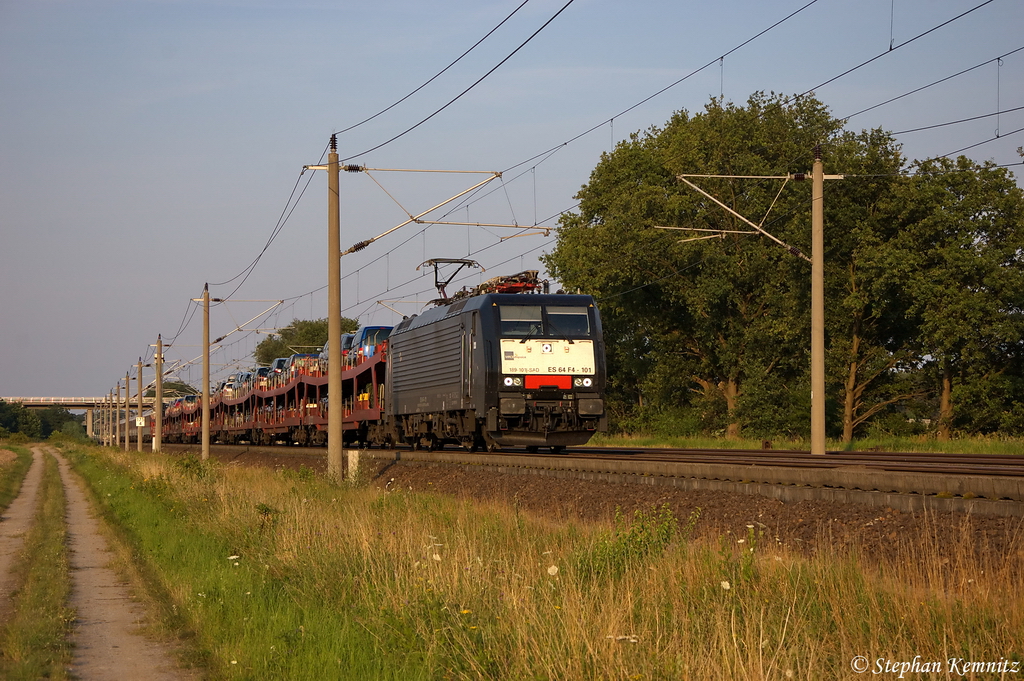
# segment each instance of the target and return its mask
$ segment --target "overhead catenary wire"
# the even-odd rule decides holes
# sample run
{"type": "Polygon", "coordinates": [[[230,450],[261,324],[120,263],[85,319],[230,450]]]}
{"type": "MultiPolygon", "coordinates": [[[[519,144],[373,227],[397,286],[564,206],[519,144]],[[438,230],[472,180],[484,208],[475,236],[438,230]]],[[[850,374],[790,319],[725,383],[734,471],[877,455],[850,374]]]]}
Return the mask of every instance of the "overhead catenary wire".
{"type": "Polygon", "coordinates": [[[340,161],[344,162],[372,152],[382,148],[403,137],[427,122],[446,109],[467,94],[521,50],[571,5],[576,0],[569,0],[559,10],[515,49],[477,80],[445,104],[418,122],[387,140],[359,153],[348,155],[340,161]]]}
{"type": "Polygon", "coordinates": [[[571,138],[559,144],[505,169],[504,173],[529,163],[545,155],[549,155],[612,122],[616,118],[623,116],[712,66],[725,57],[730,55],[789,20],[818,2],[818,0],[811,0],[809,2],[721,55],[625,109],[571,138]]]}
{"type": "Polygon", "coordinates": [[[375,119],[394,108],[417,93],[449,70],[470,53],[507,22],[531,0],[524,0],[517,7],[500,22],[454,60],[422,84],[390,105],[370,116],[356,123],[337,131],[335,134],[341,135],[363,125],[375,119]]]}
{"type": "MultiPolygon", "coordinates": [[[[995,135],[994,136],[976,143],[942,155],[942,157],[952,156],[988,143],[999,140],[1004,138],[1024,131],[1024,127],[1009,132],[995,135]]],[[[1016,164],[1008,164],[1012,166],[1016,164]]]]}
{"type": "Polygon", "coordinates": [[[928,35],[933,32],[942,28],[995,1],[996,0],[985,0],[985,1],[967,10],[956,16],[888,49],[861,63],[815,86],[796,96],[791,99],[798,99],[818,90],[818,89],[852,73],[885,56],[928,35]]]}
{"type": "MultiPolygon", "coordinates": [[[[939,128],[982,119],[1016,111],[1024,110],[1024,106],[1020,106],[977,116],[926,126],[900,131],[893,132],[892,135],[900,135],[939,128]]],[[[997,138],[1003,136],[997,134],[997,138]]]]}
{"type": "Polygon", "coordinates": [[[846,116],[842,120],[847,121],[851,118],[917,93],[934,86],[955,78],[1024,50],[1024,46],[1016,49],[980,63],[973,66],[914,89],[846,116]]]}

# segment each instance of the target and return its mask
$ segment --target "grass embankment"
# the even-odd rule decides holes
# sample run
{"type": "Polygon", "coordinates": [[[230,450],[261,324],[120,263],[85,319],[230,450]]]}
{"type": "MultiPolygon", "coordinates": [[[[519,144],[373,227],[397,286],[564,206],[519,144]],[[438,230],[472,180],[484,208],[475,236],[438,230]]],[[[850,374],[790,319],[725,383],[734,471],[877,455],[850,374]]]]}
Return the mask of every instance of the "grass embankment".
{"type": "MultiPolygon", "coordinates": [[[[834,439],[826,442],[826,450],[832,451],[926,452],[971,455],[1024,455],[1024,439],[1008,437],[968,437],[942,441],[926,436],[913,437],[872,437],[856,440],[849,444],[834,439]]],[[[728,439],[721,437],[669,437],[653,435],[612,435],[596,434],[590,442],[591,446],[624,447],[655,447],[693,449],[761,449],[767,440],[774,449],[811,450],[810,440],[778,439],[728,439]]]]}
{"type": "Polygon", "coordinates": [[[47,453],[44,457],[44,465],[34,525],[25,537],[22,551],[12,571],[15,583],[20,585],[14,594],[11,617],[0,630],[0,679],[67,679],[67,668],[71,660],[71,649],[68,640],[73,614],[67,607],[70,584],[65,518],[65,496],[55,459],[47,453]]]}
{"type": "Polygon", "coordinates": [[[27,448],[13,445],[4,440],[0,440],[0,509],[6,509],[19,493],[23,481],[32,462],[32,454],[27,448]]]}
{"type": "Polygon", "coordinates": [[[950,537],[948,545],[905,543],[901,562],[867,568],[853,555],[819,555],[808,560],[789,553],[754,523],[742,540],[701,541],[689,539],[690,518],[677,519],[661,508],[603,525],[557,525],[522,515],[514,507],[484,506],[428,494],[333,486],[306,471],[299,473],[219,466],[196,461],[93,449],[74,457],[103,507],[135,548],[137,562],[148,564],[173,625],[189,629],[214,677],[262,679],[515,679],[848,678],[853,657],[943,660],[956,656],[978,661],[1024,656],[1023,561],[975,556],[971,536],[950,537]]]}

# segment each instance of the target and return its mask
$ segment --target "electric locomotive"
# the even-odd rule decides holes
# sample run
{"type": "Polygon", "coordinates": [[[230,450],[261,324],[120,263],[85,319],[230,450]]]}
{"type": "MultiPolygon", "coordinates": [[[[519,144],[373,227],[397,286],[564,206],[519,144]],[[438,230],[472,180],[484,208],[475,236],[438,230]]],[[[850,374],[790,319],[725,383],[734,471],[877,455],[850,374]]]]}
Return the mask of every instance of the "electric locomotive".
{"type": "Polygon", "coordinates": [[[429,448],[452,442],[471,449],[485,447],[491,451],[502,446],[525,446],[532,452],[543,446],[557,452],[567,445],[585,444],[595,432],[607,430],[607,419],[604,408],[605,356],[599,313],[591,295],[488,293],[452,301],[402,321],[389,337],[386,395],[391,430],[398,441],[429,448]]]}

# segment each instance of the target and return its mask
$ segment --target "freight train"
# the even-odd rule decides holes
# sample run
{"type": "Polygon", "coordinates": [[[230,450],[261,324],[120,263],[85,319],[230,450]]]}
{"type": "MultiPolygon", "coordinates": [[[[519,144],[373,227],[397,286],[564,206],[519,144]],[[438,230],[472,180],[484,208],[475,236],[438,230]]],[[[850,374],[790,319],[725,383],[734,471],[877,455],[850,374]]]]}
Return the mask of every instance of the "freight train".
{"type": "MultiPolygon", "coordinates": [[[[493,279],[474,290],[435,302],[435,307],[402,320],[390,333],[371,333],[372,343],[344,348],[343,395],[343,431],[346,446],[406,446],[432,450],[455,444],[471,451],[516,446],[560,452],[565,446],[585,444],[594,433],[607,430],[604,395],[606,375],[604,343],[599,313],[592,296],[542,293],[534,270],[509,277],[493,279]]],[[[327,359],[323,356],[297,356],[275,372],[252,372],[213,394],[211,401],[211,438],[226,443],[287,443],[323,445],[327,437],[327,359]]],[[[201,436],[201,413],[199,397],[178,399],[166,408],[163,431],[168,442],[197,442],[201,436]]]]}

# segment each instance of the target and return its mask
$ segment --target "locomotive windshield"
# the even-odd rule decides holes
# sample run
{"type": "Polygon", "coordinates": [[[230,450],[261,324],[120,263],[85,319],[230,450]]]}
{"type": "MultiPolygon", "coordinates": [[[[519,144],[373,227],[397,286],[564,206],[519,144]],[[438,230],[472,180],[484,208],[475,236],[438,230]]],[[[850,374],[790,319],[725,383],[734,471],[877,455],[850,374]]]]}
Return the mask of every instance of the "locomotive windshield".
{"type": "Polygon", "coordinates": [[[590,332],[588,311],[586,307],[580,306],[547,306],[547,313],[549,330],[561,336],[588,336],[590,332]]]}
{"type": "Polygon", "coordinates": [[[499,312],[502,337],[530,337],[535,338],[551,336],[570,337],[586,337],[590,335],[590,326],[588,308],[584,306],[499,305],[499,312]]]}

